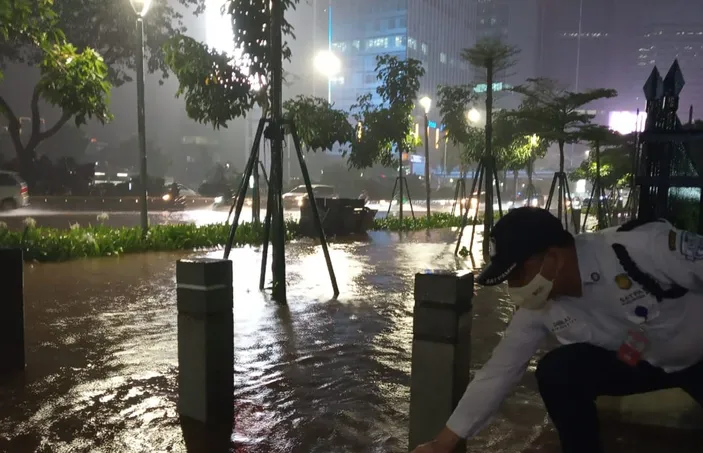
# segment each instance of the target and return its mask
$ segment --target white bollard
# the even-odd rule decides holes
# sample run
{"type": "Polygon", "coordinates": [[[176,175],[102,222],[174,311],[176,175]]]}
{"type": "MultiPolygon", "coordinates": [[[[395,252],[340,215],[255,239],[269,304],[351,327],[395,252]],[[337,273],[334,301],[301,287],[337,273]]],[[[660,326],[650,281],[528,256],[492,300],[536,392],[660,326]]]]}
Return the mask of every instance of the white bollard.
{"type": "Polygon", "coordinates": [[[179,379],[179,397],[178,408],[180,416],[206,424],[233,424],[233,308],[232,263],[228,260],[210,259],[178,260],[177,267],[178,345],[179,379]]]}
{"type": "MultiPolygon", "coordinates": [[[[463,394],[469,382],[470,375],[471,326],[473,287],[473,274],[467,271],[427,271],[415,275],[415,305],[414,310],[411,379],[409,449],[411,451],[420,444],[431,440],[441,431],[463,394]]],[[[464,442],[455,451],[465,452],[464,442]]]]}

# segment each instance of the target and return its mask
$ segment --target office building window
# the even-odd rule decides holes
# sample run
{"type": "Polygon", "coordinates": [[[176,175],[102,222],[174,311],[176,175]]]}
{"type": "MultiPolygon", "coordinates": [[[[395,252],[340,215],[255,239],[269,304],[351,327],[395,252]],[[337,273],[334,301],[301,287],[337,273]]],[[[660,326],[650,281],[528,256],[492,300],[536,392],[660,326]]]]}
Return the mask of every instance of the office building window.
{"type": "Polygon", "coordinates": [[[360,49],[360,40],[355,40],[352,42],[352,46],[358,50],[360,49]]]}
{"type": "Polygon", "coordinates": [[[403,47],[404,43],[404,36],[400,35],[399,35],[395,37],[395,47],[403,47]]]}
{"type": "Polygon", "coordinates": [[[413,38],[408,38],[407,44],[408,48],[416,50],[417,48],[417,41],[413,38]]]}
{"type": "Polygon", "coordinates": [[[388,36],[383,38],[368,39],[367,44],[367,48],[388,48],[389,44],[389,40],[388,36]]]}
{"type": "Polygon", "coordinates": [[[428,45],[424,43],[421,44],[421,49],[423,54],[427,54],[428,50],[428,45]]]}
{"type": "Polygon", "coordinates": [[[440,62],[444,64],[448,63],[447,62],[447,56],[444,52],[440,53],[440,62]]]}

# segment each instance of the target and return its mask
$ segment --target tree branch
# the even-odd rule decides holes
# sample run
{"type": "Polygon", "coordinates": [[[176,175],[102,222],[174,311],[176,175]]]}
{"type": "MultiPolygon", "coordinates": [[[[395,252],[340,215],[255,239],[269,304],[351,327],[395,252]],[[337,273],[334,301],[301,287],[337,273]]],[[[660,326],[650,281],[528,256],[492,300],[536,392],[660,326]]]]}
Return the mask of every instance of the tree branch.
{"type": "Polygon", "coordinates": [[[38,143],[49,138],[55,134],[71,119],[73,115],[64,111],[59,119],[52,127],[45,131],[39,134],[38,139],[38,143]]]}
{"type": "Polygon", "coordinates": [[[8,120],[8,131],[14,146],[18,155],[23,149],[23,145],[21,141],[20,131],[21,127],[18,117],[15,114],[12,109],[3,97],[0,96],[0,109],[8,120]]]}

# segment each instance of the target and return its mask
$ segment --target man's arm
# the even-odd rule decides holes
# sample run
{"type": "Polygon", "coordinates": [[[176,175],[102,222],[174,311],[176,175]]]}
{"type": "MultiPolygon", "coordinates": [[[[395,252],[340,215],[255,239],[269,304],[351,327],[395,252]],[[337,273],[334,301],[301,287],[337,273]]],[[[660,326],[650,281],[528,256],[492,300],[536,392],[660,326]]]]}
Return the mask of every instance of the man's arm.
{"type": "Polygon", "coordinates": [[[661,282],[674,283],[693,292],[703,292],[703,237],[691,232],[676,229],[669,222],[653,222],[642,226],[632,231],[618,233],[614,242],[623,245],[639,268],[661,282]]]}
{"type": "Polygon", "coordinates": [[[523,375],[527,365],[546,335],[547,331],[542,320],[543,313],[523,309],[516,312],[501,341],[494,350],[491,358],[476,375],[468,387],[446,426],[433,442],[420,447],[416,451],[439,452],[451,452],[461,438],[468,438],[478,433],[488,422],[491,417],[496,413],[505,397],[523,375]]]}

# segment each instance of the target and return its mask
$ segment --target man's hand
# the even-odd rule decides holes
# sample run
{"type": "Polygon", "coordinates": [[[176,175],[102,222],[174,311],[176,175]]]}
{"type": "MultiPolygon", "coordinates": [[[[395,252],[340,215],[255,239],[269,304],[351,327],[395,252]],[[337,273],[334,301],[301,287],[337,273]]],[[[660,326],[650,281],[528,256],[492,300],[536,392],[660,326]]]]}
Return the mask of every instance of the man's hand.
{"type": "Polygon", "coordinates": [[[411,453],[452,453],[455,449],[461,440],[457,435],[447,428],[445,427],[440,433],[435,440],[418,446],[411,453]]]}

